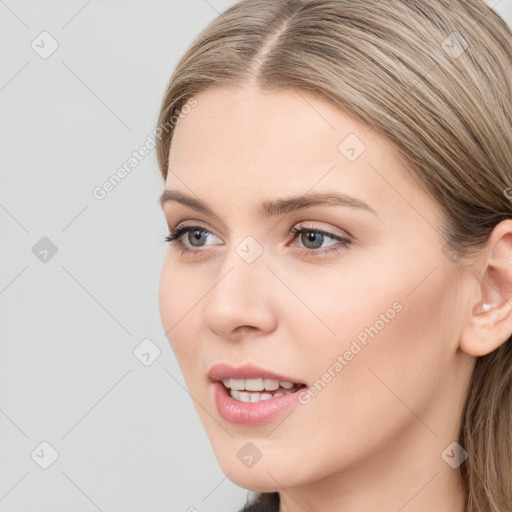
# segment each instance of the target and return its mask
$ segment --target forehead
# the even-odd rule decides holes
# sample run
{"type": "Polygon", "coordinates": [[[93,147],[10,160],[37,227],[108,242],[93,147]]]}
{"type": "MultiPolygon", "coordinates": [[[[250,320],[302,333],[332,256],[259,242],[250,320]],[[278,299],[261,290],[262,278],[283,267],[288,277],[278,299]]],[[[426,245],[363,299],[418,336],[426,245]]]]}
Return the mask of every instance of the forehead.
{"type": "Polygon", "coordinates": [[[254,196],[269,197],[336,189],[359,197],[369,204],[375,203],[387,208],[397,209],[397,204],[404,201],[404,196],[415,202],[428,202],[431,209],[434,204],[410,177],[397,149],[386,139],[327,100],[309,92],[295,89],[264,90],[254,87],[224,87],[214,86],[196,95],[197,104],[176,126],[169,157],[169,172],[165,188],[177,188],[185,192],[184,185],[200,196],[216,197],[216,190],[223,201],[233,190],[246,198],[254,196]]]}
{"type": "Polygon", "coordinates": [[[316,95],[295,89],[284,89],[264,90],[254,87],[224,87],[214,86],[196,95],[197,105],[177,124],[171,146],[170,159],[176,163],[185,156],[190,164],[197,160],[202,160],[205,155],[229,156],[230,162],[249,162],[279,159],[280,164],[285,160],[291,163],[300,162],[307,156],[307,161],[337,159],[341,155],[339,144],[350,135],[358,153],[371,149],[373,153],[392,153],[394,149],[383,140],[379,140],[375,133],[331,103],[316,95]],[[193,145],[197,151],[189,151],[193,145]]]}

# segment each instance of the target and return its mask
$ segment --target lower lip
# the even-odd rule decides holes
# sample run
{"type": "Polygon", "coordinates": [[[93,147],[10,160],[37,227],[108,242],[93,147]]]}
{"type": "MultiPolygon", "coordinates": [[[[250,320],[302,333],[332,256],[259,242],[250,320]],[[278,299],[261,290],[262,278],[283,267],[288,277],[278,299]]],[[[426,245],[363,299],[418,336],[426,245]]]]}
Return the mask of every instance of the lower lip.
{"type": "Polygon", "coordinates": [[[230,396],[228,391],[221,382],[215,382],[212,384],[213,388],[214,397],[218,412],[223,419],[233,424],[258,425],[266,423],[274,419],[284,411],[298,404],[299,391],[277,397],[255,402],[244,402],[234,399],[230,396]]]}

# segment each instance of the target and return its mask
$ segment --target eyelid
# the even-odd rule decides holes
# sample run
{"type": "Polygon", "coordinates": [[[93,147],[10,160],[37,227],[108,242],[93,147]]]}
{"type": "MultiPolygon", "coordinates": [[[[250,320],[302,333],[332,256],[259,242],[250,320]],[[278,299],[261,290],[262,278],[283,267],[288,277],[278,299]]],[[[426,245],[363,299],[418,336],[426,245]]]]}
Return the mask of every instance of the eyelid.
{"type": "MultiPolygon", "coordinates": [[[[354,238],[348,230],[342,230],[338,228],[332,227],[327,227],[315,225],[313,221],[300,221],[295,223],[290,230],[290,234],[294,230],[302,230],[300,229],[315,231],[324,233],[327,236],[332,237],[349,238],[354,241],[354,238]]],[[[327,224],[325,223],[319,223],[322,224],[327,224]]]]}
{"type": "Polygon", "coordinates": [[[216,236],[213,230],[207,226],[201,221],[197,221],[191,220],[192,221],[187,221],[179,222],[174,228],[170,228],[170,232],[174,232],[179,229],[188,228],[194,228],[194,227],[203,229],[209,233],[213,234],[216,236]]]}
{"type": "MultiPolygon", "coordinates": [[[[347,230],[340,230],[339,228],[329,227],[326,228],[313,224],[314,221],[307,221],[298,221],[294,223],[287,233],[287,234],[291,235],[294,230],[307,229],[313,231],[322,232],[327,236],[331,237],[336,236],[344,238],[349,238],[355,241],[355,237],[347,230]]],[[[169,232],[175,232],[179,229],[183,229],[188,227],[193,228],[195,227],[203,229],[209,233],[219,238],[219,236],[215,235],[214,231],[202,223],[202,221],[184,221],[179,223],[174,227],[169,227],[169,232]]]]}

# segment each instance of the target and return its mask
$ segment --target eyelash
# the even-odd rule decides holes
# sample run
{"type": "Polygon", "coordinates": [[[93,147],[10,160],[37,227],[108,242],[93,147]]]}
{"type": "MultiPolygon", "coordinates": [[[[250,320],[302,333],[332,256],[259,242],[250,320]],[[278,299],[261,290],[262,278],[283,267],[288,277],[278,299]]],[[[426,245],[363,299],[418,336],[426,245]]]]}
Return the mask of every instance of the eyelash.
{"type": "MultiPolygon", "coordinates": [[[[321,255],[335,253],[349,246],[351,242],[348,238],[316,228],[309,228],[302,225],[292,227],[289,234],[295,239],[299,234],[306,233],[312,233],[319,234],[338,241],[340,243],[324,249],[308,249],[298,248],[299,252],[304,255],[314,257],[321,257],[321,255]]],[[[185,234],[192,231],[200,231],[209,234],[213,234],[212,232],[200,226],[182,226],[177,228],[171,233],[165,237],[164,241],[168,243],[175,243],[182,254],[188,253],[197,254],[205,251],[201,249],[191,249],[184,244],[181,238],[185,234]]]]}

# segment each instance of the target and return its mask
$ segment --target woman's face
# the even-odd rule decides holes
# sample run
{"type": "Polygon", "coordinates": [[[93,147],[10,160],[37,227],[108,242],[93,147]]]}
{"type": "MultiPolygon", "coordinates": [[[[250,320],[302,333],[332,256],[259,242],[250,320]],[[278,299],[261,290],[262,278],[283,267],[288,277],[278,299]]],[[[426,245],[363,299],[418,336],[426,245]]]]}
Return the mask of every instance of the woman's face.
{"type": "Polygon", "coordinates": [[[437,462],[448,444],[457,439],[457,424],[470,372],[470,358],[457,349],[464,318],[464,279],[452,270],[454,264],[441,242],[439,206],[415,183],[391,143],[324,100],[303,91],[213,87],[196,96],[197,105],[179,121],[173,137],[166,190],[179,192],[207,206],[201,210],[170,198],[162,205],[171,233],[179,226],[194,227],[179,238],[189,252],[182,253],[175,240],[169,244],[163,265],[159,294],[162,322],[199,415],[223,470],[235,484],[254,490],[275,490],[311,483],[344,471],[378,468],[380,464],[437,462]],[[226,381],[229,387],[242,387],[245,399],[262,398],[246,388],[265,385],[263,370],[276,373],[304,386],[297,392],[267,399],[248,403],[229,397],[224,385],[208,378],[212,366],[224,363],[236,368],[250,364],[262,369],[247,375],[256,381],[226,381]],[[330,193],[331,201],[295,210],[293,201],[277,205],[292,198],[302,199],[330,193]],[[333,194],[351,197],[338,203],[333,194]],[[222,397],[220,411],[216,403],[216,392],[222,397]],[[304,232],[289,234],[295,226],[304,232]]]}

